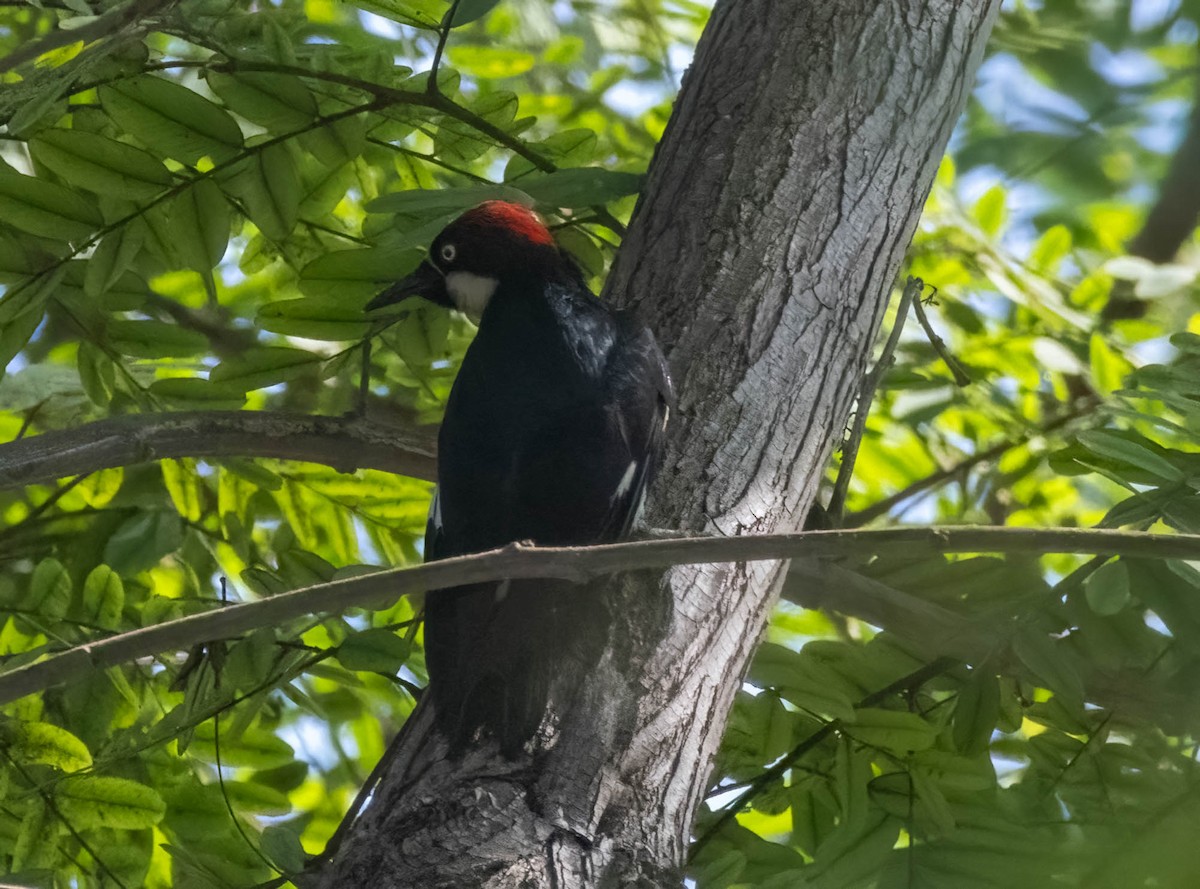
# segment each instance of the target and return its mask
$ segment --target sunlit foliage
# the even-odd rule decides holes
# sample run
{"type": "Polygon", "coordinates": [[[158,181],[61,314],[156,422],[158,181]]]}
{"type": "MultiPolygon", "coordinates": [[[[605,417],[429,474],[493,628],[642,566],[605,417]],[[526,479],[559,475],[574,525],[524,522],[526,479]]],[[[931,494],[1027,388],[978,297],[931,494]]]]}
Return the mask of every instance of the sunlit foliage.
{"type": "MultiPolygon", "coordinates": [[[[690,0],[461,0],[452,22],[444,0],[46,2],[0,8],[0,305],[0,442],[134,413],[252,409],[333,415],[354,411],[404,427],[435,424],[472,328],[467,320],[410,300],[385,320],[367,320],[362,307],[381,285],[413,268],[430,236],[462,208],[496,195],[534,201],[598,287],[613,256],[708,8],[690,0]],[[360,386],[365,341],[371,342],[366,393],[360,386]]],[[[886,626],[781,603],[739,699],[699,825],[691,876],[699,886],[852,887],[1189,886],[1200,866],[1193,826],[1200,573],[1186,562],[995,556],[843,562],[831,582],[899,603],[886,626]]],[[[1169,264],[1128,254],[1192,111],[1200,3],[1014,3],[1002,14],[976,91],[931,193],[906,271],[925,280],[930,335],[911,317],[872,407],[841,524],[966,523],[1200,531],[1200,326],[1195,235],[1169,264]]],[[[5,705],[0,727],[0,868],[30,886],[246,887],[298,869],[324,846],[425,682],[417,601],[298,621],[117,668],[5,705]]],[[[121,467],[0,492],[0,657],[6,670],[90,640],[363,571],[419,561],[430,484],[398,475],[233,455],[121,467]]],[[[797,567],[788,595],[813,580],[797,567]]]]}

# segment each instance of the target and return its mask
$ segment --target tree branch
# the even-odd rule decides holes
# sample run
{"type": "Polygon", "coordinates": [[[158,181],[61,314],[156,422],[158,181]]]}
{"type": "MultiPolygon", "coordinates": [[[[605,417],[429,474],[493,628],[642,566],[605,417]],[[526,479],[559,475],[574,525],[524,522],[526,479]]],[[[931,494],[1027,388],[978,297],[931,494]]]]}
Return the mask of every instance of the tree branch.
{"type": "Polygon", "coordinates": [[[865,426],[876,391],[884,375],[891,366],[893,356],[899,343],[910,308],[919,298],[925,284],[921,279],[909,276],[904,286],[891,332],[874,367],[864,378],[857,397],[853,426],[850,434],[842,449],[842,460],[827,509],[834,526],[841,525],[846,500],[865,426]]]}
{"type": "Polygon", "coordinates": [[[950,352],[942,339],[934,330],[925,312],[923,302],[919,299],[913,302],[913,310],[931,345],[953,375],[955,384],[960,387],[968,386],[972,380],[955,357],[950,352]]]}
{"type": "Polygon", "coordinates": [[[1011,450],[1029,443],[1033,438],[1054,432],[1074,421],[1093,414],[1101,404],[1101,398],[1090,396],[1079,400],[1073,408],[1047,422],[1042,426],[1028,430],[1011,439],[1007,439],[974,454],[947,468],[941,469],[912,483],[899,491],[857,512],[850,514],[843,523],[843,527],[860,527],[889,512],[904,501],[962,475],[981,464],[993,461],[1011,450]]]}
{"type": "Polygon", "coordinates": [[[259,457],[313,462],[349,472],[362,466],[428,480],[435,476],[436,450],[434,432],[390,427],[360,419],[258,411],[202,411],[154,414],[135,414],[105,419],[70,430],[50,432],[0,445],[0,491],[111,468],[181,457],[259,457]]]}
{"type": "Polygon", "coordinates": [[[78,646],[0,676],[0,705],[68,681],[84,674],[169,650],[186,648],[199,642],[234,637],[263,626],[277,626],[307,614],[338,612],[350,607],[382,608],[403,595],[504,579],[557,578],[581,583],[606,574],[676,565],[775,560],[791,558],[881,555],[900,552],[909,555],[994,552],[1106,554],[1156,558],[1200,559],[1200,535],[1169,535],[1087,529],[1035,529],[996,527],[932,527],[880,530],[826,531],[719,538],[707,536],[660,540],[645,540],[586,547],[535,547],[516,543],[496,550],[321,584],[143,628],[78,646]]]}
{"type": "Polygon", "coordinates": [[[89,43],[131,30],[140,19],[150,17],[174,0],[136,0],[127,6],[110,9],[92,21],[72,29],[57,29],[45,35],[38,40],[18,48],[0,60],[0,72],[6,72],[34,60],[47,53],[76,42],[89,43]]]}
{"type": "MultiPolygon", "coordinates": [[[[691,849],[691,857],[695,856],[720,830],[723,826],[731,821],[773,782],[780,779],[806,754],[830,736],[843,728],[843,720],[835,719],[824,724],[800,742],[776,763],[758,775],[739,796],[722,808],[721,814],[696,840],[691,849]]],[[[881,703],[898,693],[915,689],[952,669],[957,664],[952,658],[939,658],[907,675],[866,696],[853,706],[856,710],[869,708],[881,703]]]]}

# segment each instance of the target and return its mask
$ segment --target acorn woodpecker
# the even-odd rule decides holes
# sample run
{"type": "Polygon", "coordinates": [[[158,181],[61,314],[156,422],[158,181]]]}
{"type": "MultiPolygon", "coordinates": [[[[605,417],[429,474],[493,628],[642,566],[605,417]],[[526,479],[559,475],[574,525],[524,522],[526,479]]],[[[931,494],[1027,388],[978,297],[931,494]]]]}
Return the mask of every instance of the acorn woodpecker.
{"type": "MultiPolygon", "coordinates": [[[[369,311],[415,295],[463,312],[478,323],[478,333],[468,349],[448,400],[438,443],[438,483],[427,526],[425,559],[435,560],[529,540],[544,545],[580,545],[617,540],[629,533],[661,454],[672,395],[666,362],[651,332],[631,317],[600,302],[536,212],[511,202],[488,201],[464,213],[435,237],[426,259],[412,274],[380,294],[367,307],[369,311]]],[[[437,723],[456,755],[473,742],[494,737],[509,758],[517,757],[542,726],[552,678],[589,670],[603,645],[607,611],[594,592],[562,580],[525,579],[431,591],[425,606],[425,651],[437,723]]]]}

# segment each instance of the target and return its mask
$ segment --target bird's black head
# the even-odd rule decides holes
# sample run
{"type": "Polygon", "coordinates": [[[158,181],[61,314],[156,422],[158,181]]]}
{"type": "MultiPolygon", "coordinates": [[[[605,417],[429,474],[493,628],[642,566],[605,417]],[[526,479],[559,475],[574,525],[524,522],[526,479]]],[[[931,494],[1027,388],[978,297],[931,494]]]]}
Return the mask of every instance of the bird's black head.
{"type": "Polygon", "coordinates": [[[409,296],[421,296],[436,303],[457,309],[478,320],[501,281],[514,275],[551,276],[566,262],[543,221],[533,210],[515,203],[495,200],[486,202],[466,212],[444,229],[433,241],[427,258],[413,273],[375,297],[365,308],[371,310],[395,303],[409,296]]]}

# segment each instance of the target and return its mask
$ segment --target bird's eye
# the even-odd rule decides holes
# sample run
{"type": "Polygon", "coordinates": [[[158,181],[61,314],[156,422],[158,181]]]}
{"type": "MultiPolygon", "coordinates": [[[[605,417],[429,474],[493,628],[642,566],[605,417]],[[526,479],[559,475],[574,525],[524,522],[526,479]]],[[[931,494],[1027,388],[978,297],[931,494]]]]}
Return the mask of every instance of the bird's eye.
{"type": "Polygon", "coordinates": [[[457,250],[454,244],[448,243],[442,246],[440,250],[440,256],[443,261],[447,263],[452,263],[455,259],[457,254],[457,250]]]}

